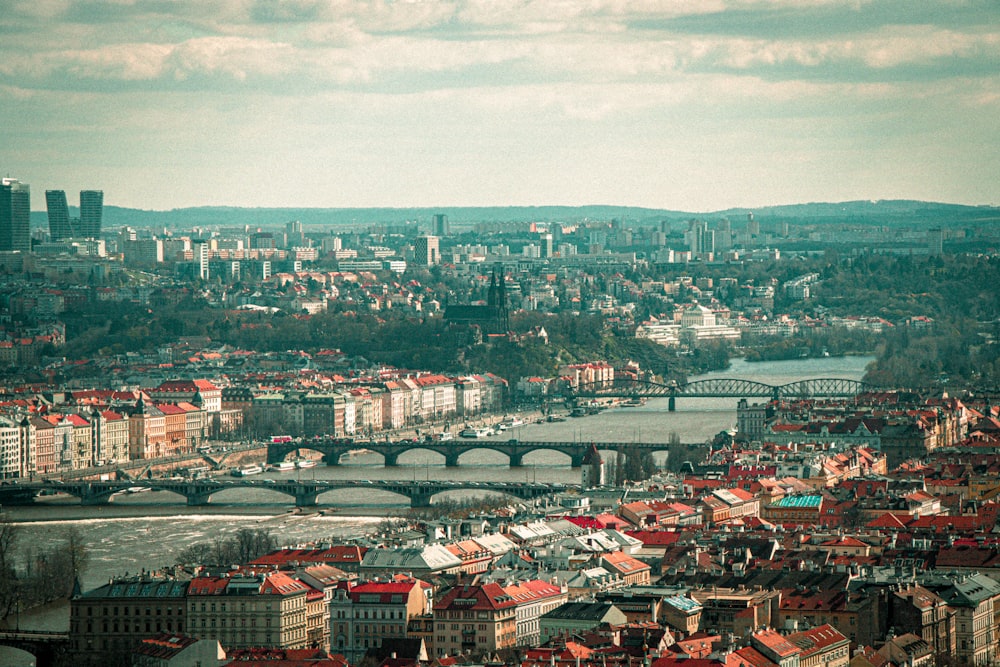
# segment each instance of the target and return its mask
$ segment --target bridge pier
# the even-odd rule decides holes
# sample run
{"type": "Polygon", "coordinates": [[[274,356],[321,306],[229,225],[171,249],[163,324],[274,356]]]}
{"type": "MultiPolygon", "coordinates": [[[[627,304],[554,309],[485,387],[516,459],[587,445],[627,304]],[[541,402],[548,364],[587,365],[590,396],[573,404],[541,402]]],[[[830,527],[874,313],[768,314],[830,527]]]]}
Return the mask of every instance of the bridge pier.
{"type": "Polygon", "coordinates": [[[398,467],[398,454],[394,453],[384,453],[384,463],[385,467],[398,467]]]}
{"type": "Polygon", "coordinates": [[[115,490],[109,491],[105,490],[101,491],[94,489],[91,485],[87,484],[81,488],[79,496],[81,501],[81,505],[90,506],[108,504],[115,490]]]}
{"type": "Polygon", "coordinates": [[[425,492],[421,492],[410,495],[411,508],[428,508],[432,506],[431,499],[433,495],[432,493],[425,492]]]}
{"type": "Polygon", "coordinates": [[[318,492],[312,491],[301,491],[295,495],[296,507],[309,507],[318,505],[318,492]]]}
{"type": "Polygon", "coordinates": [[[459,467],[459,454],[455,453],[448,453],[445,457],[445,463],[446,467],[459,467]]]}
{"type": "Polygon", "coordinates": [[[509,466],[512,468],[518,468],[523,467],[523,454],[515,453],[509,454],[509,466]]]}
{"type": "Polygon", "coordinates": [[[339,466],[340,464],[341,454],[336,452],[332,452],[324,455],[323,460],[324,464],[328,466],[339,466]]]}
{"type": "Polygon", "coordinates": [[[676,400],[674,396],[670,396],[668,400],[668,411],[673,413],[676,409],[676,400]]]}
{"type": "Polygon", "coordinates": [[[571,454],[571,468],[581,468],[585,457],[585,453],[575,453],[575,452],[571,454]]]}
{"type": "Polygon", "coordinates": [[[186,494],[186,504],[189,506],[204,506],[210,504],[210,500],[211,492],[202,492],[200,493],[196,493],[186,494]]]}

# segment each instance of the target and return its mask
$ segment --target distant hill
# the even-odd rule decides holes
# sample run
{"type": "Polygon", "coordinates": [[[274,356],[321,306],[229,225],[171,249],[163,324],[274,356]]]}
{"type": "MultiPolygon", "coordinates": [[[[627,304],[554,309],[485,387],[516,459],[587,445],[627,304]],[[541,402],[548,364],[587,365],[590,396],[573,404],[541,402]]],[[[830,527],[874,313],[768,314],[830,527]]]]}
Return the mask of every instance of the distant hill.
{"type": "MultiPolygon", "coordinates": [[[[269,227],[297,219],[306,227],[362,228],[374,224],[419,224],[426,228],[434,214],[447,214],[452,224],[459,229],[481,222],[568,222],[621,219],[633,224],[652,224],[666,220],[675,221],[697,218],[711,220],[726,216],[739,223],[751,211],[759,221],[777,220],[815,224],[825,222],[836,223],[865,221],[883,224],[958,224],[977,221],[1000,220],[1000,208],[905,200],[880,200],[831,203],[810,203],[748,208],[736,208],[707,213],[699,213],[637,207],[600,205],[578,206],[443,207],[409,208],[270,208],[198,207],[156,211],[104,206],[104,228],[115,228],[128,225],[139,228],[187,229],[198,226],[215,227],[269,227]]],[[[43,211],[32,212],[32,226],[47,227],[47,214],[43,211]]],[[[71,215],[79,215],[72,208],[71,215]]]]}

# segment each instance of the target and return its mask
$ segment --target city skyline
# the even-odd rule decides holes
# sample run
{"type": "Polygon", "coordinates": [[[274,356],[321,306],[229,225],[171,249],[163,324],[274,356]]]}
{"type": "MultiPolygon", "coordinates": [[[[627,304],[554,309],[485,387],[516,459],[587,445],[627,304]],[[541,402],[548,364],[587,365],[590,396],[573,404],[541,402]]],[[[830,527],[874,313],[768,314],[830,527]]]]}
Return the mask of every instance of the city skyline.
{"type": "Polygon", "coordinates": [[[66,2],[13,2],[0,19],[0,99],[6,115],[0,130],[0,171],[41,191],[98,188],[113,194],[110,205],[159,210],[197,206],[357,208],[386,207],[613,204],[697,212],[818,201],[913,199],[968,204],[1000,204],[1000,123],[1000,6],[987,0],[935,3],[774,0],[715,0],[703,3],[664,2],[524,3],[504,8],[473,2],[388,3],[232,0],[224,3],[66,2]]]}

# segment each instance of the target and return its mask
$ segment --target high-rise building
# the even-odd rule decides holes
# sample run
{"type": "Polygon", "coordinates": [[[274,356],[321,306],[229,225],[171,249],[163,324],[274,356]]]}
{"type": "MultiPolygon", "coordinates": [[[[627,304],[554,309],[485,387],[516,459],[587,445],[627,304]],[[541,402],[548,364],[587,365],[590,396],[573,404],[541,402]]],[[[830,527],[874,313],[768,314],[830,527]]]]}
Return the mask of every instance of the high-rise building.
{"type": "Polygon", "coordinates": [[[59,190],[47,190],[45,194],[48,217],[50,237],[53,242],[66,238],[74,237],[65,191],[59,190]]]}
{"type": "Polygon", "coordinates": [[[932,228],[927,230],[926,235],[928,254],[934,256],[943,254],[943,244],[944,236],[942,228],[932,228]]]}
{"type": "Polygon", "coordinates": [[[0,182],[0,251],[21,251],[26,253],[31,251],[30,232],[30,189],[29,185],[12,178],[2,178],[0,182]]]}
{"type": "Polygon", "coordinates": [[[688,245],[691,252],[695,254],[715,253],[715,235],[714,230],[709,230],[706,222],[699,220],[694,220],[689,223],[689,229],[686,235],[688,245]]]}
{"type": "Polygon", "coordinates": [[[553,256],[553,235],[550,233],[541,234],[540,241],[541,239],[541,253],[543,257],[550,258],[553,256]]]}
{"type": "Polygon", "coordinates": [[[70,238],[87,238],[94,239],[99,238],[101,230],[103,213],[103,191],[80,191],[80,218],[73,218],[69,216],[68,206],[65,191],[61,190],[46,190],[46,199],[50,237],[52,241],[57,241],[70,238]]]}
{"type": "Polygon", "coordinates": [[[724,252],[730,250],[733,244],[733,236],[731,224],[728,218],[721,218],[716,225],[715,234],[715,251],[724,252]]]}
{"type": "Polygon", "coordinates": [[[302,224],[299,220],[287,222],[285,226],[286,248],[295,248],[305,246],[305,239],[302,224]]]}
{"type": "Polygon", "coordinates": [[[103,215],[103,191],[97,190],[86,190],[80,192],[80,214],[79,235],[85,238],[99,238],[101,232],[103,215]]]}
{"type": "Polygon", "coordinates": [[[444,214],[435,214],[433,217],[433,223],[432,227],[434,235],[440,237],[446,237],[450,235],[450,226],[448,216],[444,214]]]}
{"type": "Polygon", "coordinates": [[[415,241],[414,247],[415,263],[424,266],[433,266],[438,264],[440,260],[439,242],[439,238],[435,236],[420,236],[415,241]]]}

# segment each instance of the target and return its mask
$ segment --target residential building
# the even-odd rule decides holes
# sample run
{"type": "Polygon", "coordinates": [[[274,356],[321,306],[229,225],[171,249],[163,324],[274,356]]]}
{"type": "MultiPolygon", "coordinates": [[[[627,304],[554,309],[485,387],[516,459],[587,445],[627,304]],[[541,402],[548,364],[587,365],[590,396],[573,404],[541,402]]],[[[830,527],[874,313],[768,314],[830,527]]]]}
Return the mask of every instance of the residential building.
{"type": "Polygon", "coordinates": [[[468,653],[477,656],[494,653],[499,650],[517,646],[516,617],[517,602],[496,583],[457,585],[443,593],[433,606],[434,624],[434,650],[437,657],[456,655],[468,653]]]}
{"type": "Polygon", "coordinates": [[[74,654],[95,658],[115,652],[132,650],[141,638],[161,633],[183,633],[187,631],[187,611],[186,598],[189,582],[158,578],[133,578],[129,579],[114,579],[104,585],[84,593],[77,593],[70,599],[70,625],[71,649],[74,654]]]}
{"type": "Polygon", "coordinates": [[[998,658],[998,615],[1000,611],[1000,584],[986,575],[977,573],[954,576],[938,575],[921,579],[922,585],[942,598],[954,612],[954,622],[956,645],[956,657],[960,664],[981,666],[995,664],[998,658]]]}
{"type": "Polygon", "coordinates": [[[415,264],[422,266],[433,266],[439,264],[440,260],[439,238],[435,236],[419,236],[415,241],[414,246],[415,264]]]}
{"type": "Polygon", "coordinates": [[[620,626],[628,622],[626,614],[610,602],[578,601],[580,602],[570,602],[548,612],[540,618],[540,640],[543,644],[553,637],[564,636],[590,631],[603,626],[620,626]]]}
{"type": "Polygon", "coordinates": [[[536,579],[506,586],[502,590],[516,602],[516,646],[537,646],[540,639],[540,618],[549,612],[565,604],[568,599],[567,588],[536,579]]]}
{"type": "Polygon", "coordinates": [[[344,656],[353,664],[359,662],[370,649],[380,647],[384,638],[400,638],[408,636],[408,626],[411,620],[432,613],[432,586],[418,579],[399,577],[388,581],[342,582],[338,585],[330,602],[330,638],[331,650],[344,656]]]}
{"type": "Polygon", "coordinates": [[[188,589],[187,603],[188,633],[201,638],[216,639],[227,649],[263,646],[278,648],[308,648],[309,638],[307,631],[307,597],[312,588],[283,572],[271,572],[258,575],[234,575],[230,577],[201,576],[192,580],[188,589]]]}
{"type": "Polygon", "coordinates": [[[226,654],[217,640],[206,640],[175,633],[162,633],[142,639],[132,652],[130,664],[134,667],[179,667],[193,665],[201,667],[220,667],[228,662],[226,654]]]}
{"type": "Polygon", "coordinates": [[[22,464],[23,456],[21,443],[22,437],[22,429],[19,422],[0,416],[0,479],[14,479],[22,476],[22,464]]]}

